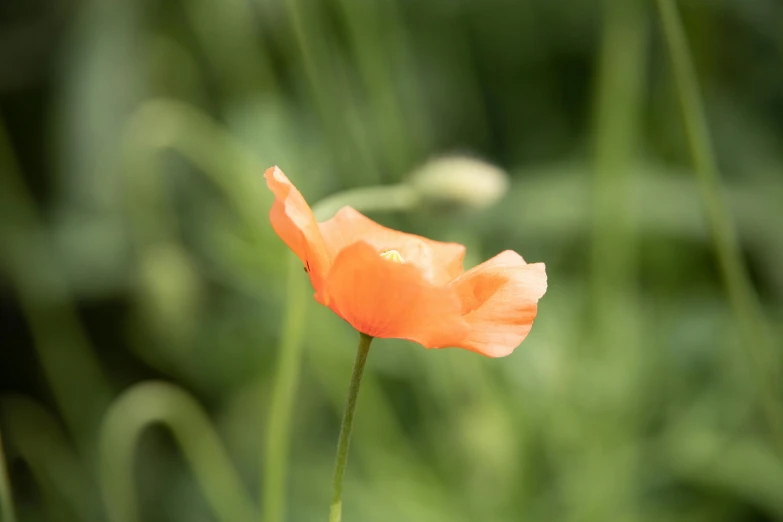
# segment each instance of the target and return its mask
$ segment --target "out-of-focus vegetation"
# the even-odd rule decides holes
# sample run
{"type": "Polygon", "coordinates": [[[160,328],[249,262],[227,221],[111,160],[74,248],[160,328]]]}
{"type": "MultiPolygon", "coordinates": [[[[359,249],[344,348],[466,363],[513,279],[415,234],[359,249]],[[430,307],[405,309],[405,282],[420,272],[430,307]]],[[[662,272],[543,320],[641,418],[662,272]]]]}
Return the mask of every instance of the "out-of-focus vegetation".
{"type": "MultiPolygon", "coordinates": [[[[427,351],[409,342],[381,340],[373,344],[359,403],[344,498],[345,522],[574,521],[783,521],[783,441],[779,429],[783,283],[783,4],[775,0],[679,1],[697,83],[697,98],[682,96],[689,70],[671,68],[672,32],[664,32],[657,3],[639,0],[401,1],[204,0],[158,1],[38,0],[0,4],[0,258],[2,289],[0,333],[0,434],[18,521],[243,521],[326,521],[334,446],[357,337],[348,325],[310,299],[307,278],[272,231],[266,215],[272,200],[261,179],[264,168],[278,163],[312,203],[344,190],[401,183],[434,157],[476,157],[510,173],[510,187],[499,204],[480,210],[438,206],[370,214],[387,226],[468,245],[467,268],[506,248],[547,264],[550,284],[529,339],[508,358],[493,360],[458,350],[427,351]],[[714,152],[702,146],[704,123],[714,152]]],[[[0,472],[0,518],[12,518],[0,472]]]]}

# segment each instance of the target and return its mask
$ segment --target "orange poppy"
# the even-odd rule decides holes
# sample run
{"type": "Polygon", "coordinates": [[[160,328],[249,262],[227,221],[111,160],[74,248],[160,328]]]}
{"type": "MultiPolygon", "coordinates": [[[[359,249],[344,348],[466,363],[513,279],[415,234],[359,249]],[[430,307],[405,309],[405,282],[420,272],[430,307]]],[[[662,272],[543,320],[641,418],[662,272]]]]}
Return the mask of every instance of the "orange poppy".
{"type": "Polygon", "coordinates": [[[268,186],[276,197],[269,217],[274,230],[303,263],[314,287],[316,300],[331,309],[359,331],[372,337],[408,339],[429,348],[459,347],[492,357],[509,355],[527,337],[537,313],[537,303],[546,291],[547,281],[544,263],[527,264],[520,255],[512,251],[506,251],[466,272],[462,266],[465,249],[464,245],[435,241],[383,227],[350,207],[344,207],[332,218],[322,223],[317,222],[311,209],[301,194],[278,167],[272,167],[264,173],[268,186]]]}

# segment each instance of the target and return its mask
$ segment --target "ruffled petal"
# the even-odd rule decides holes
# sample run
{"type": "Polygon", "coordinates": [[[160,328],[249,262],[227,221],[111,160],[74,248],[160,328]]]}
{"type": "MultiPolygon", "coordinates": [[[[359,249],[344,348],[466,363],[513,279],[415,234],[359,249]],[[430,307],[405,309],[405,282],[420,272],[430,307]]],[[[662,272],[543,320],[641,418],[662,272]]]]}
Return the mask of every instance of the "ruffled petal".
{"type": "Polygon", "coordinates": [[[407,263],[399,263],[382,258],[377,248],[367,242],[357,242],[340,250],[325,281],[321,291],[316,297],[321,303],[328,306],[360,332],[374,337],[407,339],[431,348],[444,346],[452,343],[466,334],[469,328],[460,315],[461,304],[456,292],[448,286],[435,286],[425,279],[417,268],[407,263]]]}
{"type": "Polygon", "coordinates": [[[264,176],[268,186],[275,196],[275,201],[270,212],[270,221],[276,233],[299,258],[307,269],[314,287],[318,291],[329,268],[330,258],[318,225],[311,209],[301,194],[277,166],[267,169],[264,176]]]}
{"type": "Polygon", "coordinates": [[[462,316],[470,326],[469,333],[454,346],[466,349],[491,357],[500,357],[508,355],[525,339],[531,328],[537,312],[537,301],[546,293],[547,281],[544,263],[527,264],[516,252],[506,251],[465,273],[450,284],[459,294],[462,305],[462,316]]]}
{"type": "Polygon", "coordinates": [[[462,273],[465,247],[459,244],[435,241],[419,236],[401,232],[387,228],[373,221],[350,207],[344,207],[331,219],[319,225],[328,251],[332,257],[336,256],[342,249],[359,241],[366,242],[378,252],[385,250],[397,250],[408,264],[415,266],[426,280],[436,285],[444,285],[462,273]]]}

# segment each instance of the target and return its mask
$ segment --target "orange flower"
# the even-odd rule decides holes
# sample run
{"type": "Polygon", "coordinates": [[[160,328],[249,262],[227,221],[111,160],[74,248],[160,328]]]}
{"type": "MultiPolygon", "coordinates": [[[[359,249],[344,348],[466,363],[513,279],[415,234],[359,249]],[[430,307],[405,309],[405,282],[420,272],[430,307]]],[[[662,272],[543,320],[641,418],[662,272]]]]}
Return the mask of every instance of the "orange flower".
{"type": "Polygon", "coordinates": [[[270,213],[270,221],[275,231],[302,261],[314,287],[316,300],[331,309],[359,331],[373,337],[408,339],[429,348],[459,347],[492,357],[508,356],[524,339],[530,330],[537,311],[537,302],[545,294],[547,283],[544,263],[527,264],[516,252],[506,251],[466,272],[462,266],[465,249],[463,245],[435,241],[383,227],[349,207],[342,208],[334,217],[323,223],[318,223],[304,198],[278,167],[266,170],[265,177],[276,198],[270,213]]]}

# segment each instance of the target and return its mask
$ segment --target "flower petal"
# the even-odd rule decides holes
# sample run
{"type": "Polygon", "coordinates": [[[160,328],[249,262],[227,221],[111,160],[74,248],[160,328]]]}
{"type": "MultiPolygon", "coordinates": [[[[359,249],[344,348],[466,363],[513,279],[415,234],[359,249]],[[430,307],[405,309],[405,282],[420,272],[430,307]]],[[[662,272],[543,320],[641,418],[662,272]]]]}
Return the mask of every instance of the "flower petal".
{"type": "Polygon", "coordinates": [[[500,357],[508,355],[525,339],[531,328],[537,312],[537,303],[548,287],[544,263],[526,264],[520,255],[512,251],[506,251],[470,270],[451,283],[459,295],[462,302],[462,315],[471,328],[468,334],[455,346],[466,349],[491,357],[500,357]]]}
{"type": "Polygon", "coordinates": [[[399,263],[381,257],[375,247],[365,242],[358,242],[342,249],[337,256],[320,292],[316,297],[321,303],[328,306],[360,332],[379,338],[401,338],[414,341],[428,347],[441,347],[441,341],[451,343],[465,335],[469,329],[460,315],[461,304],[455,291],[448,286],[435,286],[425,279],[415,267],[407,263],[399,263]]]}
{"type": "Polygon", "coordinates": [[[343,207],[333,218],[319,225],[328,251],[334,258],[340,250],[359,241],[365,242],[372,246],[378,253],[384,250],[396,250],[401,254],[406,263],[415,266],[425,279],[436,285],[444,285],[462,273],[465,247],[461,244],[441,242],[387,228],[373,221],[350,207],[343,207]]]}
{"type": "Polygon", "coordinates": [[[317,292],[330,266],[330,258],[317,223],[311,209],[301,194],[277,166],[267,169],[264,176],[270,189],[275,195],[275,201],[270,212],[270,221],[276,233],[299,258],[305,266],[309,274],[314,287],[317,292]]]}

